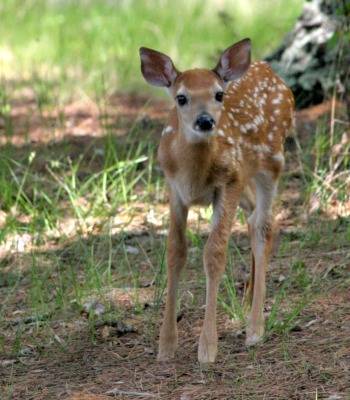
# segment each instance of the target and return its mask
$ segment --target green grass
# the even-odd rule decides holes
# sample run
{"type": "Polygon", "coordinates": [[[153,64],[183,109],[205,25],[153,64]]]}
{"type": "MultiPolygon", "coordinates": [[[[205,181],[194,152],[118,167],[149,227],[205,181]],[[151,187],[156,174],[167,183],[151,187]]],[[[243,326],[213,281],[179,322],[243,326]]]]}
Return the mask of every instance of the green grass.
{"type": "Polygon", "coordinates": [[[31,233],[54,229],[61,217],[73,217],[77,219],[82,230],[86,229],[86,218],[91,217],[107,217],[115,214],[117,208],[121,205],[126,205],[136,197],[135,190],[142,187],[148,189],[139,193],[138,200],[146,200],[155,196],[158,185],[159,175],[154,169],[154,159],[155,145],[152,141],[133,139],[135,129],[130,131],[128,144],[122,146],[108,133],[102,141],[101,155],[89,148],[72,160],[69,155],[61,154],[58,159],[52,159],[49,151],[47,155],[48,159],[45,166],[45,171],[38,172],[39,156],[35,150],[26,155],[21,159],[15,159],[17,151],[12,148],[4,149],[1,160],[0,185],[3,189],[3,195],[1,201],[2,208],[7,214],[6,228],[1,235],[3,239],[6,234],[18,230],[31,233]],[[18,215],[27,216],[25,223],[18,222],[18,215]]]}
{"type": "Polygon", "coordinates": [[[8,77],[30,79],[35,78],[39,105],[50,100],[49,82],[56,81],[70,93],[73,84],[76,90],[87,89],[91,94],[107,86],[109,92],[117,89],[123,90],[141,87],[138,50],[141,45],[159,49],[171,55],[180,69],[195,66],[214,66],[216,53],[243,37],[252,37],[254,54],[258,58],[262,57],[277,46],[284,34],[290,29],[301,10],[302,0],[291,0],[286,8],[284,0],[262,1],[224,1],[221,6],[213,0],[200,1],[196,0],[182,0],[175,2],[168,0],[125,0],[116,2],[106,1],[56,1],[32,0],[24,2],[17,0],[4,0],[0,7],[0,76],[4,78],[8,77]],[[265,28],[268,19],[269,29],[265,28]],[[49,83],[42,85],[41,80],[49,83]]]}
{"type": "MultiPolygon", "coordinates": [[[[311,300],[312,296],[311,278],[304,263],[298,259],[292,266],[285,281],[278,287],[274,287],[272,297],[268,300],[272,302],[271,309],[266,320],[266,328],[265,337],[267,338],[274,334],[282,335],[286,335],[296,326],[300,314],[311,300]],[[301,294],[300,298],[292,301],[288,301],[288,296],[292,287],[297,289],[301,294]]],[[[219,298],[219,303],[221,307],[230,318],[234,321],[238,321],[244,326],[246,317],[242,299],[238,294],[236,287],[235,267],[230,260],[222,284],[223,288],[220,293],[219,298]]],[[[245,264],[246,268],[250,268],[237,247],[235,247],[234,256],[237,264],[239,260],[245,264]]]]}
{"type": "Polygon", "coordinates": [[[77,219],[81,229],[86,229],[86,217],[107,217],[114,214],[121,204],[127,204],[139,196],[134,192],[144,187],[142,199],[147,200],[148,195],[158,198],[162,190],[158,172],[154,170],[155,144],[147,137],[140,138],[144,130],[136,121],[129,129],[128,142],[124,147],[115,140],[114,129],[105,118],[105,105],[114,90],[146,89],[139,70],[138,48],[142,45],[158,48],[172,55],[181,69],[197,65],[213,65],[217,52],[245,35],[253,38],[255,56],[260,57],[272,50],[293,23],[301,8],[302,0],[294,0],[290,7],[285,8],[281,0],[260,2],[226,1],[221,6],[210,0],[204,2],[195,0],[175,2],[164,0],[145,1],[95,2],[52,1],[32,0],[24,3],[16,0],[5,0],[0,7],[0,117],[3,121],[2,133],[10,145],[2,147],[0,170],[1,207],[6,213],[6,223],[0,238],[15,232],[43,232],[55,229],[62,218],[73,217],[77,219]],[[47,116],[54,110],[60,110],[67,99],[84,96],[95,102],[99,108],[104,137],[98,149],[85,148],[71,159],[69,145],[56,152],[31,149],[20,154],[10,144],[14,134],[12,108],[14,102],[21,98],[23,90],[29,90],[33,93],[43,133],[47,137],[53,136],[54,129],[63,129],[67,118],[62,111],[55,118],[53,127],[47,116]],[[265,29],[266,16],[274,29],[265,29]],[[44,164],[46,169],[38,174],[38,165],[44,164]]]}
{"type": "MultiPolygon", "coordinates": [[[[255,58],[260,58],[275,48],[300,11],[302,0],[284,1],[226,1],[223,13],[216,1],[118,1],[118,6],[108,1],[82,3],[71,1],[4,1],[0,4],[0,132],[2,140],[0,162],[0,247],[5,250],[0,261],[0,333],[0,351],[17,358],[27,346],[38,352],[52,351],[66,352],[68,342],[81,334],[80,329],[87,330],[93,343],[97,340],[96,321],[100,318],[93,313],[83,316],[85,299],[96,296],[106,302],[105,320],[142,319],[145,340],[151,348],[159,331],[157,327],[166,284],[165,225],[156,228],[147,222],[146,213],[167,202],[162,177],[155,160],[156,146],[155,136],[160,130],[159,122],[143,119],[143,108],[127,122],[119,115],[112,121],[107,111],[110,94],[116,91],[149,90],[143,81],[139,69],[138,48],[142,45],[157,48],[171,55],[179,68],[214,65],[218,51],[242,37],[250,36],[253,40],[255,58]],[[64,130],[69,119],[63,107],[73,99],[88,99],[98,107],[101,133],[87,143],[80,139],[75,146],[71,137],[55,142],[55,129],[64,130]],[[13,112],[29,90],[34,102],[30,103],[43,135],[53,140],[47,144],[33,144],[29,140],[31,110],[23,121],[24,144],[14,144],[17,122],[13,112]],[[104,296],[109,288],[128,288],[136,291],[135,307],[126,312],[109,306],[104,296]],[[144,309],[137,296],[138,291],[148,284],[153,294],[151,307],[144,309]],[[137,226],[141,233],[131,223],[134,215],[146,217],[137,226]],[[120,138],[116,136],[121,128],[128,134],[120,138]],[[75,324],[79,327],[67,329],[63,324],[75,324]],[[131,254],[129,245],[139,253],[131,254]],[[11,325],[16,317],[20,322],[11,325]]],[[[326,238],[336,235],[337,248],[342,249],[350,239],[350,224],[346,218],[334,223],[319,221],[317,214],[305,229],[285,235],[277,261],[286,256],[283,267],[286,280],[278,282],[279,269],[273,270],[269,278],[267,301],[271,308],[266,323],[266,339],[276,335],[287,336],[299,322],[309,302],[325,287],[330,288],[335,280],[346,288],[350,282],[345,279],[346,260],[329,269],[327,283],[314,278],[302,253],[325,246],[326,238]]],[[[329,152],[342,141],[343,130],[337,123],[331,139],[327,122],[321,121],[300,157],[302,166],[301,200],[306,206],[315,193],[322,207],[334,200],[344,201],[348,195],[341,172],[349,168],[349,144],[345,142],[340,153],[329,160],[329,152]]],[[[184,273],[179,299],[182,309],[198,317],[205,292],[205,278],[202,267],[202,252],[205,241],[203,223],[207,224],[212,212],[208,210],[200,213],[187,232],[189,247],[189,264],[184,273]]],[[[220,311],[233,319],[244,320],[240,291],[235,283],[243,281],[238,271],[249,271],[248,250],[235,244],[235,237],[230,245],[228,266],[221,286],[219,299],[220,311]]],[[[244,214],[239,210],[237,220],[244,225],[244,214]]],[[[5,389],[9,399],[13,388],[11,382],[5,389]]]]}

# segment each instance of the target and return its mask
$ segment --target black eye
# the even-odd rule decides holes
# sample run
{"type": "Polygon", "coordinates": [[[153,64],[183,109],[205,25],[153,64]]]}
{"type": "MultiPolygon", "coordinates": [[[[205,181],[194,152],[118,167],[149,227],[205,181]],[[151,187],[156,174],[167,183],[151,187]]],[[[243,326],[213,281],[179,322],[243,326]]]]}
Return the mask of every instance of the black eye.
{"type": "Polygon", "coordinates": [[[180,95],[176,96],[176,99],[179,105],[182,106],[183,106],[188,103],[188,100],[186,96],[184,95],[180,95]]]}
{"type": "Polygon", "coordinates": [[[216,101],[220,102],[224,101],[223,100],[224,93],[221,91],[220,91],[216,93],[215,96],[216,101]]]}

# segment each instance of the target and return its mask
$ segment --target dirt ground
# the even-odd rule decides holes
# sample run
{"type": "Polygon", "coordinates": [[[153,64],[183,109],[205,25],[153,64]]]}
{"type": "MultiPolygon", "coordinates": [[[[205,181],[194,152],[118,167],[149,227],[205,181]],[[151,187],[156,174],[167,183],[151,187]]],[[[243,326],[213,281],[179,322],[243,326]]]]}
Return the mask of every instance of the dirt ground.
{"type": "MultiPolygon", "coordinates": [[[[350,339],[349,242],[345,240],[342,221],[333,214],[320,213],[315,216],[307,216],[300,194],[302,184],[295,153],[290,153],[287,158],[286,172],[276,209],[280,230],[279,243],[289,243],[274,256],[270,266],[266,312],[271,311],[273,295],[291,271],[291,265],[302,260],[310,276],[318,281],[312,291],[312,295],[289,331],[271,333],[263,344],[248,350],[244,345],[244,328],[232,321],[222,308],[218,309],[219,352],[216,364],[203,368],[197,363],[197,343],[203,316],[204,285],[200,254],[194,249],[181,291],[181,313],[179,317],[179,348],[173,362],[157,363],[155,359],[160,312],[150,304],[140,313],[126,310],[126,322],[134,328],[124,331],[117,326],[104,325],[97,328],[93,339],[85,316],[52,320],[47,328],[53,333],[51,343],[40,346],[40,322],[27,322],[24,328],[25,336],[36,336],[36,349],[16,357],[7,353],[0,354],[0,399],[59,399],[80,400],[135,399],[189,400],[210,399],[350,399],[350,339]],[[318,241],[313,241],[309,232],[318,234],[318,241]]],[[[67,151],[67,143],[72,154],[90,146],[98,146],[102,135],[100,111],[92,102],[80,101],[64,107],[65,124],[51,129],[52,137],[42,136],[42,122],[50,126],[56,118],[53,112],[38,116],[30,96],[22,92],[14,109],[14,132],[11,145],[17,148],[19,154],[33,147],[48,152],[67,151]]],[[[124,133],[135,123],[155,131],[154,141],[159,136],[168,105],[161,101],[146,102],[146,98],[122,95],[116,95],[108,102],[105,123],[118,125],[115,130],[121,141],[126,140],[124,133]]],[[[133,219],[128,229],[127,244],[132,246],[142,241],[145,248],[151,251],[154,246],[161,246],[166,236],[165,226],[154,226],[152,230],[144,222],[143,207],[135,207],[133,219]]],[[[28,288],[28,282],[21,282],[15,300],[6,313],[3,336],[9,337],[15,333],[16,308],[28,288]]],[[[298,125],[302,140],[313,132],[316,117],[329,111],[325,105],[325,110],[317,108],[298,114],[298,125]]],[[[244,258],[249,258],[249,248],[246,234],[241,225],[236,224],[233,230],[233,241],[239,248],[244,258]]],[[[297,280],[288,287],[286,301],[296,304],[304,293],[297,280]]],[[[244,266],[237,264],[237,289],[241,295],[244,284],[244,266]]],[[[2,254],[3,260],[15,267],[26,258],[2,254]]],[[[153,204],[156,215],[167,214],[166,204],[153,204]]],[[[134,265],[142,265],[144,254],[137,254],[134,265]]],[[[206,226],[202,226],[202,235],[206,237],[206,226]]],[[[151,284],[144,289],[153,292],[151,284]]],[[[0,295],[7,295],[4,288],[0,295]]],[[[93,235],[86,240],[95,240],[93,235]]],[[[119,240],[117,232],[114,241],[119,240]]]]}

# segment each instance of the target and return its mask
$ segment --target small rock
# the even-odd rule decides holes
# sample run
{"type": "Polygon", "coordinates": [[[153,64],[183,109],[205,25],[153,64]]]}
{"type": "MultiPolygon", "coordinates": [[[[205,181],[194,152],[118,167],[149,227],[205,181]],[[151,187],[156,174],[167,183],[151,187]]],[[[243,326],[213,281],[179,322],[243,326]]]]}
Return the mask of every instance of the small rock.
{"type": "Polygon", "coordinates": [[[154,355],[152,354],[154,354],[154,350],[152,348],[146,347],[145,346],[144,350],[146,354],[154,355]]]}
{"type": "Polygon", "coordinates": [[[139,249],[133,246],[128,245],[124,247],[126,248],[125,249],[127,253],[135,255],[138,255],[140,251],[139,250],[139,249]]]}
{"type": "Polygon", "coordinates": [[[18,355],[23,357],[32,356],[34,354],[34,350],[32,348],[28,347],[23,347],[23,348],[19,350],[18,355]]]}
{"type": "Polygon", "coordinates": [[[244,336],[244,331],[242,330],[237,330],[234,335],[236,336],[234,337],[240,338],[244,336]]]}
{"type": "Polygon", "coordinates": [[[146,219],[147,223],[156,227],[158,227],[162,226],[162,221],[156,218],[156,213],[155,215],[154,209],[150,209],[146,216],[146,219]]]}
{"type": "Polygon", "coordinates": [[[110,328],[111,327],[105,326],[102,328],[101,335],[103,339],[107,339],[110,335],[111,331],[110,328]]]}
{"type": "Polygon", "coordinates": [[[95,299],[93,299],[86,301],[83,305],[83,312],[88,313],[86,314],[91,314],[91,313],[97,316],[101,316],[105,311],[105,306],[95,299]]]}
{"type": "Polygon", "coordinates": [[[100,156],[104,156],[105,152],[103,148],[95,148],[94,151],[95,155],[100,156]]]}
{"type": "MultiPolygon", "coordinates": [[[[97,321],[95,324],[95,328],[99,328],[103,327],[101,335],[103,336],[103,330],[106,328],[109,328],[108,333],[109,336],[113,335],[111,334],[115,334],[118,336],[122,336],[129,333],[133,333],[137,332],[136,328],[121,321],[115,320],[108,320],[104,321],[97,321]],[[111,327],[116,328],[114,332],[113,333],[110,329],[111,327]]],[[[106,331],[105,329],[104,334],[107,334],[107,329],[106,331]]]]}

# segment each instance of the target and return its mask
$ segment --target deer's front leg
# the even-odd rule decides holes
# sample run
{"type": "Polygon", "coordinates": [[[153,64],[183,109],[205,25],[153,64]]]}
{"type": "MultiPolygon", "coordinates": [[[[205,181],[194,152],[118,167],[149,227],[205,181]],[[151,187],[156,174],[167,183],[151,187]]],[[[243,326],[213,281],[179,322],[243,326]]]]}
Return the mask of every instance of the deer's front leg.
{"type": "Polygon", "coordinates": [[[204,250],[204,267],[206,275],[206,305],[204,322],[199,342],[198,357],[199,362],[204,363],[214,362],[217,354],[217,336],[216,319],[217,297],[219,284],[226,265],[226,259],[227,245],[230,234],[233,217],[239,200],[240,192],[239,187],[230,185],[224,188],[219,191],[213,204],[214,212],[213,217],[212,230],[210,234],[204,250]]]}
{"type": "Polygon", "coordinates": [[[160,361],[166,361],[173,357],[176,349],[178,340],[176,314],[176,298],[179,279],[181,270],[185,264],[186,260],[187,247],[185,233],[188,212],[188,208],[182,204],[176,193],[172,193],[170,201],[170,225],[167,246],[167,283],[166,306],[160,333],[158,359],[160,361]]]}

